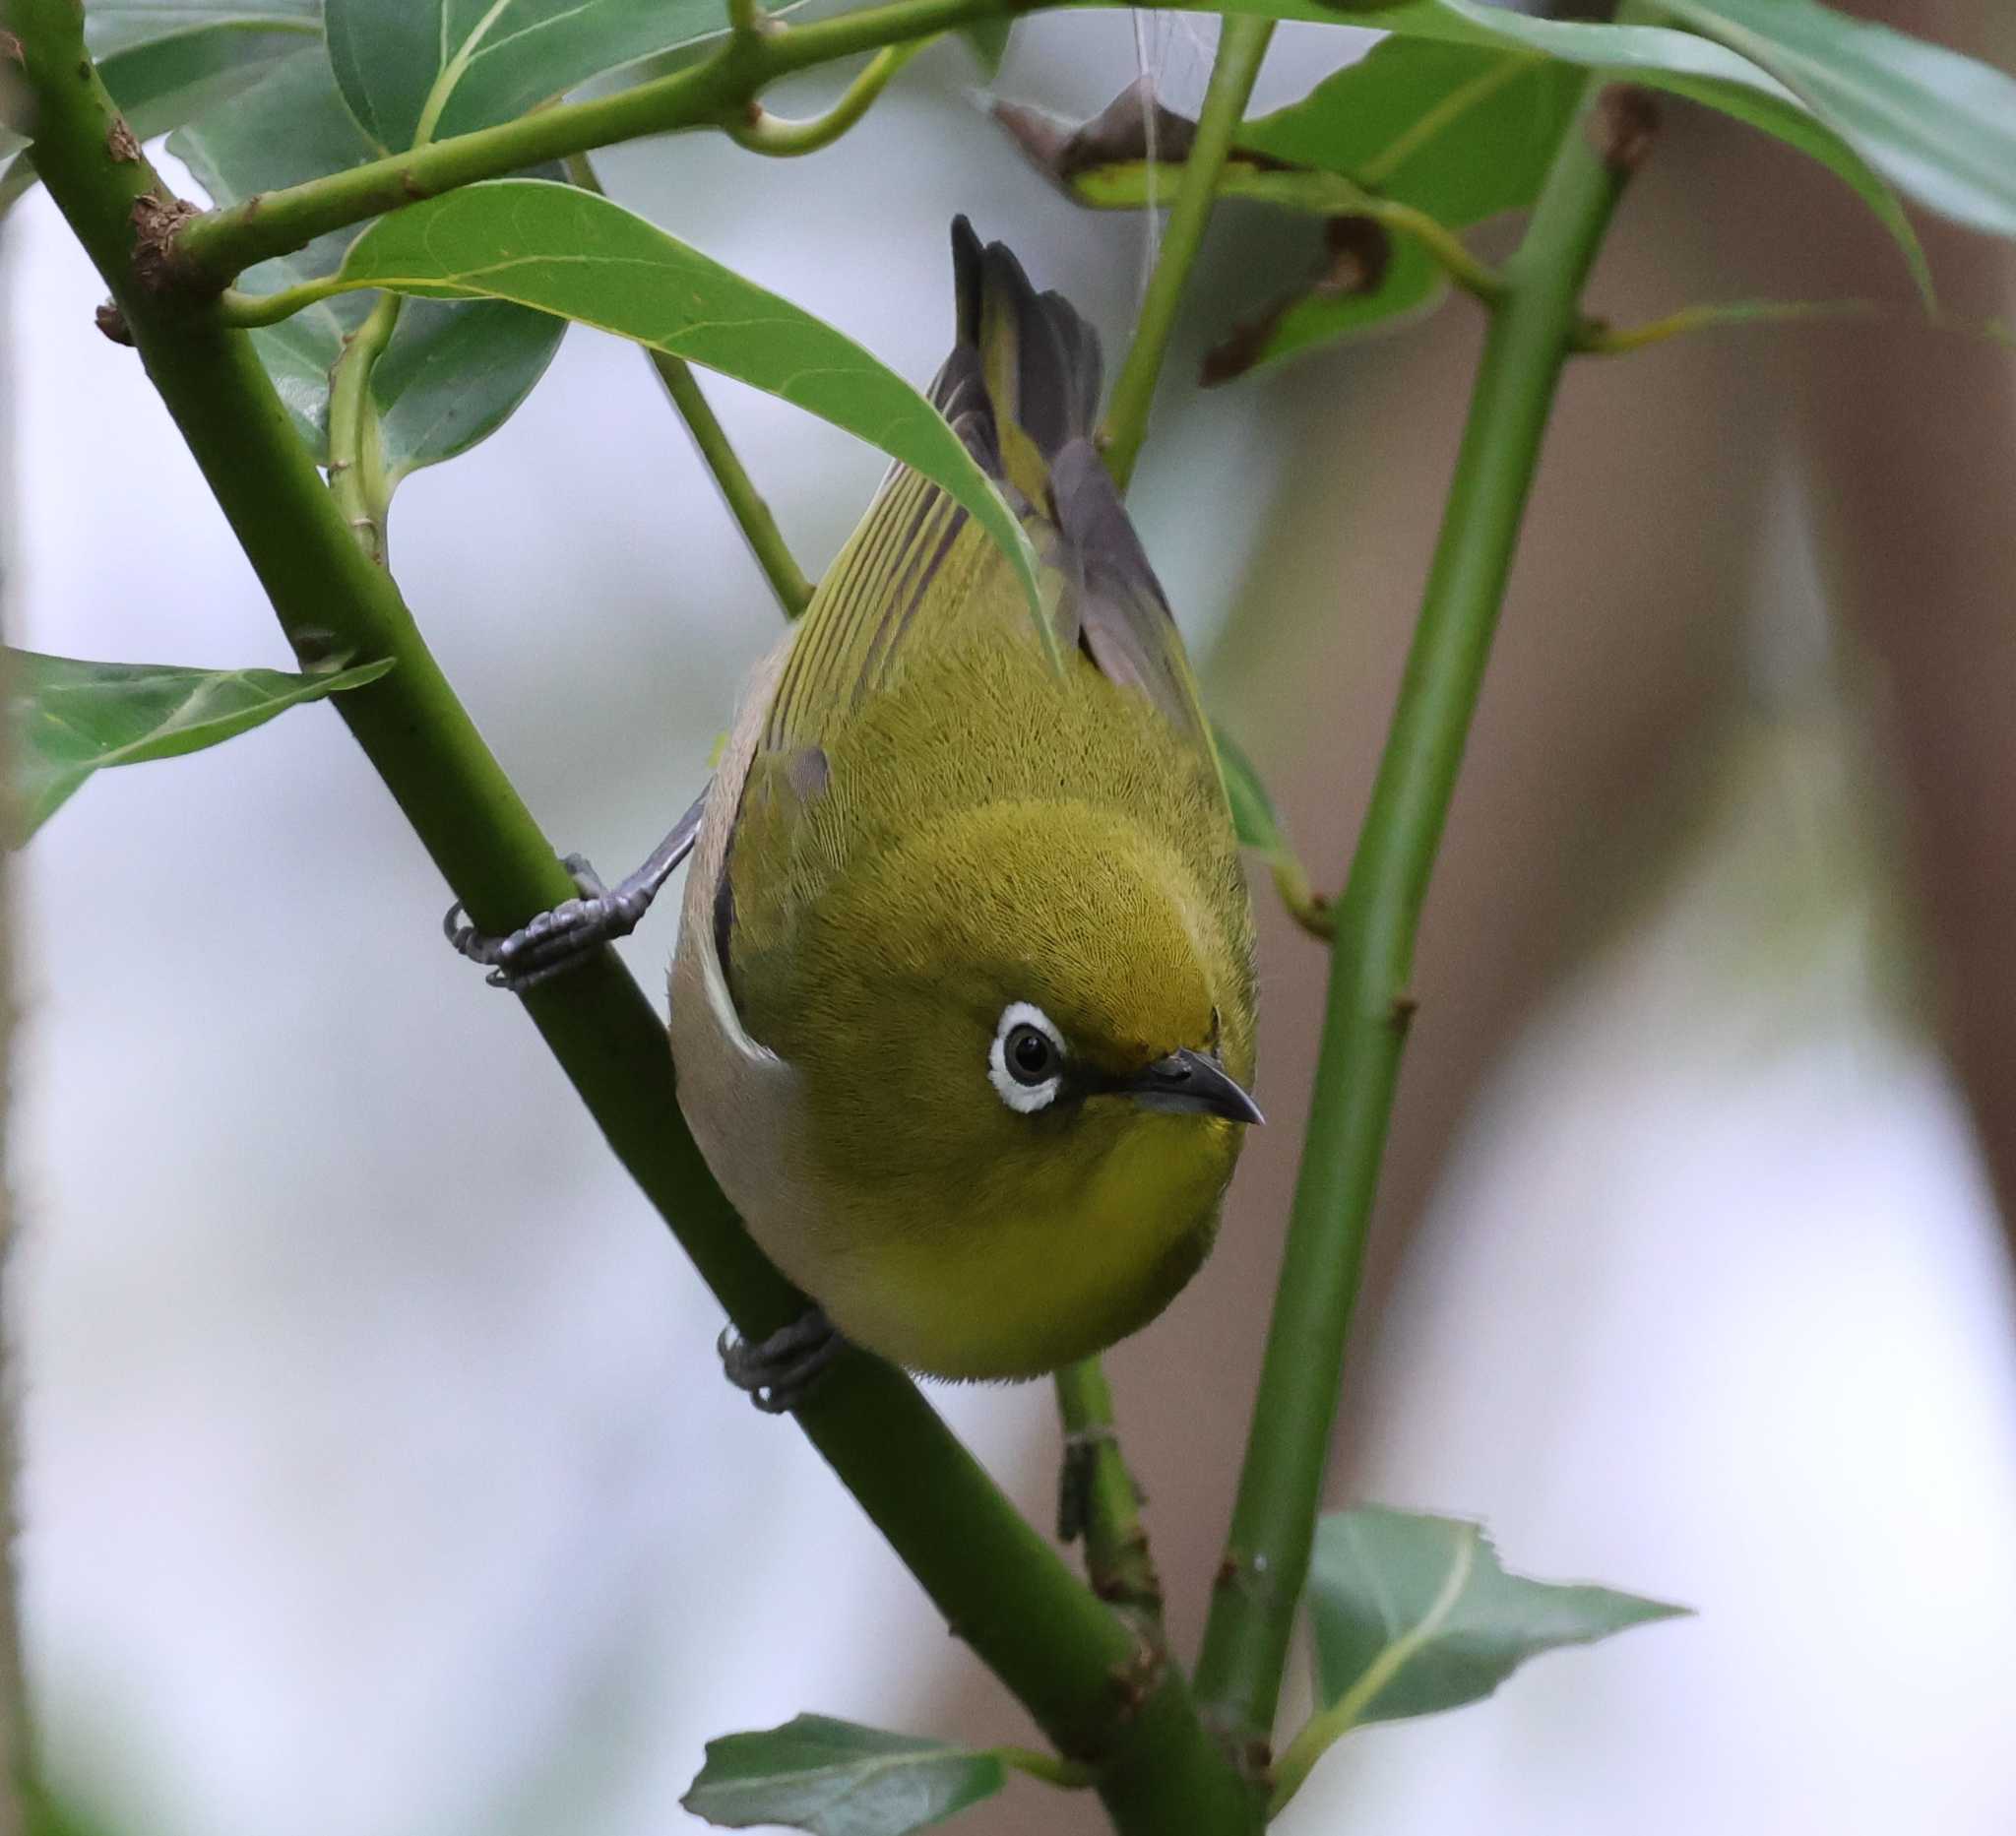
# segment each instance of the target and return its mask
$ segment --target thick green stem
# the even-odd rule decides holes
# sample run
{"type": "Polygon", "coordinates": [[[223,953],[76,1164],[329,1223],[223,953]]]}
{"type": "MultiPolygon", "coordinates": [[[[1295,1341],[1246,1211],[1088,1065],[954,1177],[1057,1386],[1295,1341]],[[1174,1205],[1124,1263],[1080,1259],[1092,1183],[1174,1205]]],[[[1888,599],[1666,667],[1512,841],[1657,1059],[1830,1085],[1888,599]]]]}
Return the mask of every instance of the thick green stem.
{"type": "MultiPolygon", "coordinates": [[[[19,37],[35,115],[37,166],[51,195],[112,290],[144,361],[298,654],[311,663],[334,653],[396,662],[390,673],[335,704],[474,922],[501,931],[572,893],[568,876],[442,676],[390,577],[359,546],[295,435],[248,339],[202,305],[150,289],[135,276],[136,243],[169,227],[174,204],[146,159],[118,158],[117,113],[84,51],[76,0],[0,0],[0,18],[19,37]]],[[[1159,1663],[1018,1514],[903,1374],[857,1352],[838,1361],[799,1418],[803,1428],[954,1625],[1067,1755],[1092,1767],[1116,1827],[1126,1832],[1244,1832],[1258,1828],[1258,1807],[1202,1727],[1182,1676],[1159,1663]]],[[[611,952],[525,997],[526,1010],[609,1141],[744,1334],[761,1337],[799,1314],[806,1303],[755,1249],[712,1179],[680,1118],[662,1022],[611,952]]]]}
{"type": "Polygon", "coordinates": [[[1197,257],[1225,163],[1273,33],[1273,21],[1248,17],[1227,17],[1189,156],[1185,162],[1130,348],[1113,390],[1100,437],[1107,468],[1124,492],[1145,438],[1154,396],[1187,280],[1197,257]]]}
{"type": "Polygon", "coordinates": [[[1140,1510],[1142,1497],[1119,1448],[1111,1390],[1097,1358],[1063,1367],[1054,1379],[1065,1435],[1065,1454],[1058,1535],[1066,1544],[1083,1535],[1088,1576],[1095,1592],[1103,1600],[1128,1609],[1159,1628],[1164,1597],[1140,1510]]]}
{"type": "Polygon", "coordinates": [[[1409,990],[1418,922],[1464,749],[1559,372],[1578,329],[1578,296],[1645,134],[1643,105],[1596,78],[1554,162],[1522,244],[1504,272],[1397,707],[1336,923],[1325,1024],[1304,1150],[1236,1505],[1198,1670],[1198,1690],[1215,1725],[1250,1743],[1269,1740],[1292,1622],[1303,1586],[1338,1398],[1338,1381],[1413,1000],[1409,990]]]}
{"type": "MultiPolygon", "coordinates": [[[[687,362],[671,353],[647,348],[645,353],[684,423],[695,446],[788,620],[795,619],[808,605],[814,587],[795,562],[767,502],[756,487],[687,362]]],[[[570,179],[583,188],[605,196],[590,159],[584,155],[571,157],[566,164],[570,179]]]]}
{"type": "Polygon", "coordinates": [[[931,41],[922,37],[881,49],[828,111],[813,118],[795,119],[771,114],[752,102],[746,122],[729,122],[725,130],[737,144],[750,151],[774,157],[799,157],[830,147],[861,120],[895,75],[931,41]]]}

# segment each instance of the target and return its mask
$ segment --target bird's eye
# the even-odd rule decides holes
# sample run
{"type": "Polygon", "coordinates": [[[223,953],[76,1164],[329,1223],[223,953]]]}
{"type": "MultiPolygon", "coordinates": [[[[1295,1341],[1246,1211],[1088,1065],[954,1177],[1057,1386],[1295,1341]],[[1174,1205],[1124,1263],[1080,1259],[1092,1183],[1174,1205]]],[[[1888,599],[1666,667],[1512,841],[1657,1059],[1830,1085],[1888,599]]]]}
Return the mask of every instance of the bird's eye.
{"type": "Polygon", "coordinates": [[[1019,1113],[1033,1113],[1053,1102],[1061,1087],[1065,1050],[1060,1033],[1044,1013],[1029,1002],[1012,1002],[1001,1015],[988,1053],[988,1076],[1003,1103],[1019,1113]]]}
{"type": "Polygon", "coordinates": [[[1050,1041],[1035,1027],[1025,1023],[1012,1029],[1006,1041],[1005,1057],[1010,1074],[1019,1082],[1027,1086],[1034,1086],[1045,1080],[1054,1070],[1056,1054],[1050,1041]]]}

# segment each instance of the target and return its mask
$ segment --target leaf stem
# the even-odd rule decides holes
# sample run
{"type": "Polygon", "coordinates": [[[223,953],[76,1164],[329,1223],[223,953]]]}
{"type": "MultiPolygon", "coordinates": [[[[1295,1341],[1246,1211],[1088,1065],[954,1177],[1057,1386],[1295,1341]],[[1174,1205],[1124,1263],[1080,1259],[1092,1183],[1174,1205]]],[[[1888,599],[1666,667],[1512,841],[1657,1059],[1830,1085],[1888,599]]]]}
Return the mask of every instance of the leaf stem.
{"type": "MultiPolygon", "coordinates": [[[[84,48],[76,0],[6,0],[36,120],[35,161],[51,197],[113,292],[153,379],[300,658],[311,664],[338,652],[396,665],[384,677],[336,697],[336,707],[476,925],[506,931],[573,893],[569,877],[439,669],[389,573],[365,556],[294,433],[249,339],[221,323],[214,306],[153,291],[135,276],[135,243],[176,208],[149,160],[113,158],[115,108],[84,48]]],[[[1259,1827],[1259,1806],[1202,1726],[1185,1680],[1077,1580],[1044,1539],[1021,1517],[904,1374],[854,1352],[832,1365],[798,1423],[950,1621],[1068,1756],[1091,1767],[1116,1829],[1137,1836],[1177,1828],[1244,1836],[1259,1827]]],[[[757,1251],[714,1181],[681,1120],[662,1022],[611,951],[523,999],[526,1010],[608,1140],[745,1336],[762,1337],[801,1314],[806,1302],[757,1251]]]]}
{"type": "Polygon", "coordinates": [[[1065,1434],[1065,1456],[1058,1529],[1059,1540],[1068,1543],[1084,1535],[1087,1572],[1094,1592],[1108,1603],[1129,1609],[1159,1630],[1164,1597],[1140,1510],[1143,1499],[1118,1444],[1111,1389],[1098,1359],[1094,1357],[1059,1369],[1053,1378],[1065,1434]]]}
{"type": "Polygon", "coordinates": [[[1096,1782],[1096,1775],[1084,1765],[1036,1749],[1015,1745],[1003,1745],[987,1749],[1005,1765],[1059,1789],[1070,1790],[1087,1789],[1096,1782]]]}
{"type": "Polygon", "coordinates": [[[380,567],[386,565],[386,525],[391,489],[386,474],[377,412],[370,385],[373,370],[395,332],[403,301],[398,294],[385,293],[345,345],[331,373],[328,430],[330,489],[340,510],[367,556],[380,567]]]}
{"type": "MultiPolygon", "coordinates": [[[[815,589],[794,560],[769,506],[740,460],[688,363],[670,352],[646,346],[645,352],[673,405],[788,620],[795,619],[806,607],[815,589]]],[[[569,177],[578,187],[606,196],[587,155],[576,155],[566,161],[569,177]]]]}
{"type": "Polygon", "coordinates": [[[921,37],[882,48],[825,114],[806,119],[788,118],[769,113],[758,103],[750,102],[747,121],[728,120],[725,130],[731,139],[746,150],[774,157],[800,157],[833,145],[864,116],[896,74],[933,40],[921,37]]]}
{"type": "Polygon", "coordinates": [[[230,287],[217,297],[217,317],[220,324],[245,331],[275,325],[320,302],[354,288],[354,285],[333,275],[261,294],[230,287]]]}
{"type": "Polygon", "coordinates": [[[1603,355],[1629,353],[1685,334],[1726,327],[1824,319],[1858,319],[1884,316],[1887,310],[1880,302],[1858,299],[1824,301],[1793,301],[1761,300],[1694,304],[1636,326],[1615,327],[1597,319],[1584,319],[1577,330],[1573,347],[1578,352],[1603,355]]]}
{"type": "Polygon", "coordinates": [[[1272,20],[1227,16],[1190,154],[1185,162],[1133,338],[1109,402],[1099,440],[1107,466],[1121,491],[1126,488],[1146,435],[1154,396],[1188,277],[1198,255],[1222,172],[1274,31],[1272,20]]]}
{"type": "Polygon", "coordinates": [[[1586,82],[1581,106],[1556,156],[1491,319],[1419,617],[1365,821],[1339,906],[1323,1035],[1302,1160],[1236,1504],[1197,1673],[1199,1692],[1214,1723],[1252,1741],[1270,1738],[1292,1621],[1306,1574],[1345,1349],[1413,999],[1409,991],[1418,923],[1451,797],[1558,379],[1578,325],[1577,299],[1644,137],[1643,118],[1601,75],[1586,82]]]}

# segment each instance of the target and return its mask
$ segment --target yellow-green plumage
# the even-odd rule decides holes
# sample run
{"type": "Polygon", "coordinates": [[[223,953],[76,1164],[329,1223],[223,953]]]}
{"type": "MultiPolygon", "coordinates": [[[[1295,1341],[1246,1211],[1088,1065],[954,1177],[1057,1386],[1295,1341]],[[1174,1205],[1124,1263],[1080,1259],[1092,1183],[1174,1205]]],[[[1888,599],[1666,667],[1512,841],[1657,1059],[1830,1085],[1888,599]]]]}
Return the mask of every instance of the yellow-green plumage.
{"type": "Polygon", "coordinates": [[[702,822],[674,973],[672,1026],[682,1105],[711,1165],[767,1251],[855,1342],[919,1371],[975,1377],[1032,1375],[1102,1348],[1153,1318],[1203,1259],[1244,1130],[1223,1114],[1150,1107],[1119,1088],[1185,1047],[1248,1086],[1254,1057],[1251,916],[1225,794],[1173,621],[1089,442],[1100,369],[1092,335],[1056,295],[1037,296],[1004,249],[982,250],[957,225],[962,338],[935,399],[1019,505],[1043,565],[1064,667],[1046,658],[1017,580],[991,539],[934,485],[897,469],[787,643],[752,685],[702,822]],[[1061,1037],[1055,1096],[1028,1112],[989,1055],[1022,1003],[1061,1037]]]}

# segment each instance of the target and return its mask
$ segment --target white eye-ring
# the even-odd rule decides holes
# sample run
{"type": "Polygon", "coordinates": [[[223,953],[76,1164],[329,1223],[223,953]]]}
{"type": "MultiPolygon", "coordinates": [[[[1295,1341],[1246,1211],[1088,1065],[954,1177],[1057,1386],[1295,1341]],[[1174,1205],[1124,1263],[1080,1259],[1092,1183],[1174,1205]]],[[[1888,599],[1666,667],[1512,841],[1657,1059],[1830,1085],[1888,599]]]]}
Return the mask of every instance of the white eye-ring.
{"type": "Polygon", "coordinates": [[[1019,1113],[1035,1113],[1053,1102],[1061,1087],[1065,1048],[1060,1033],[1044,1013],[1030,1002],[1012,1002],[1001,1014],[988,1053],[988,1076],[1002,1102],[1019,1113]]]}

